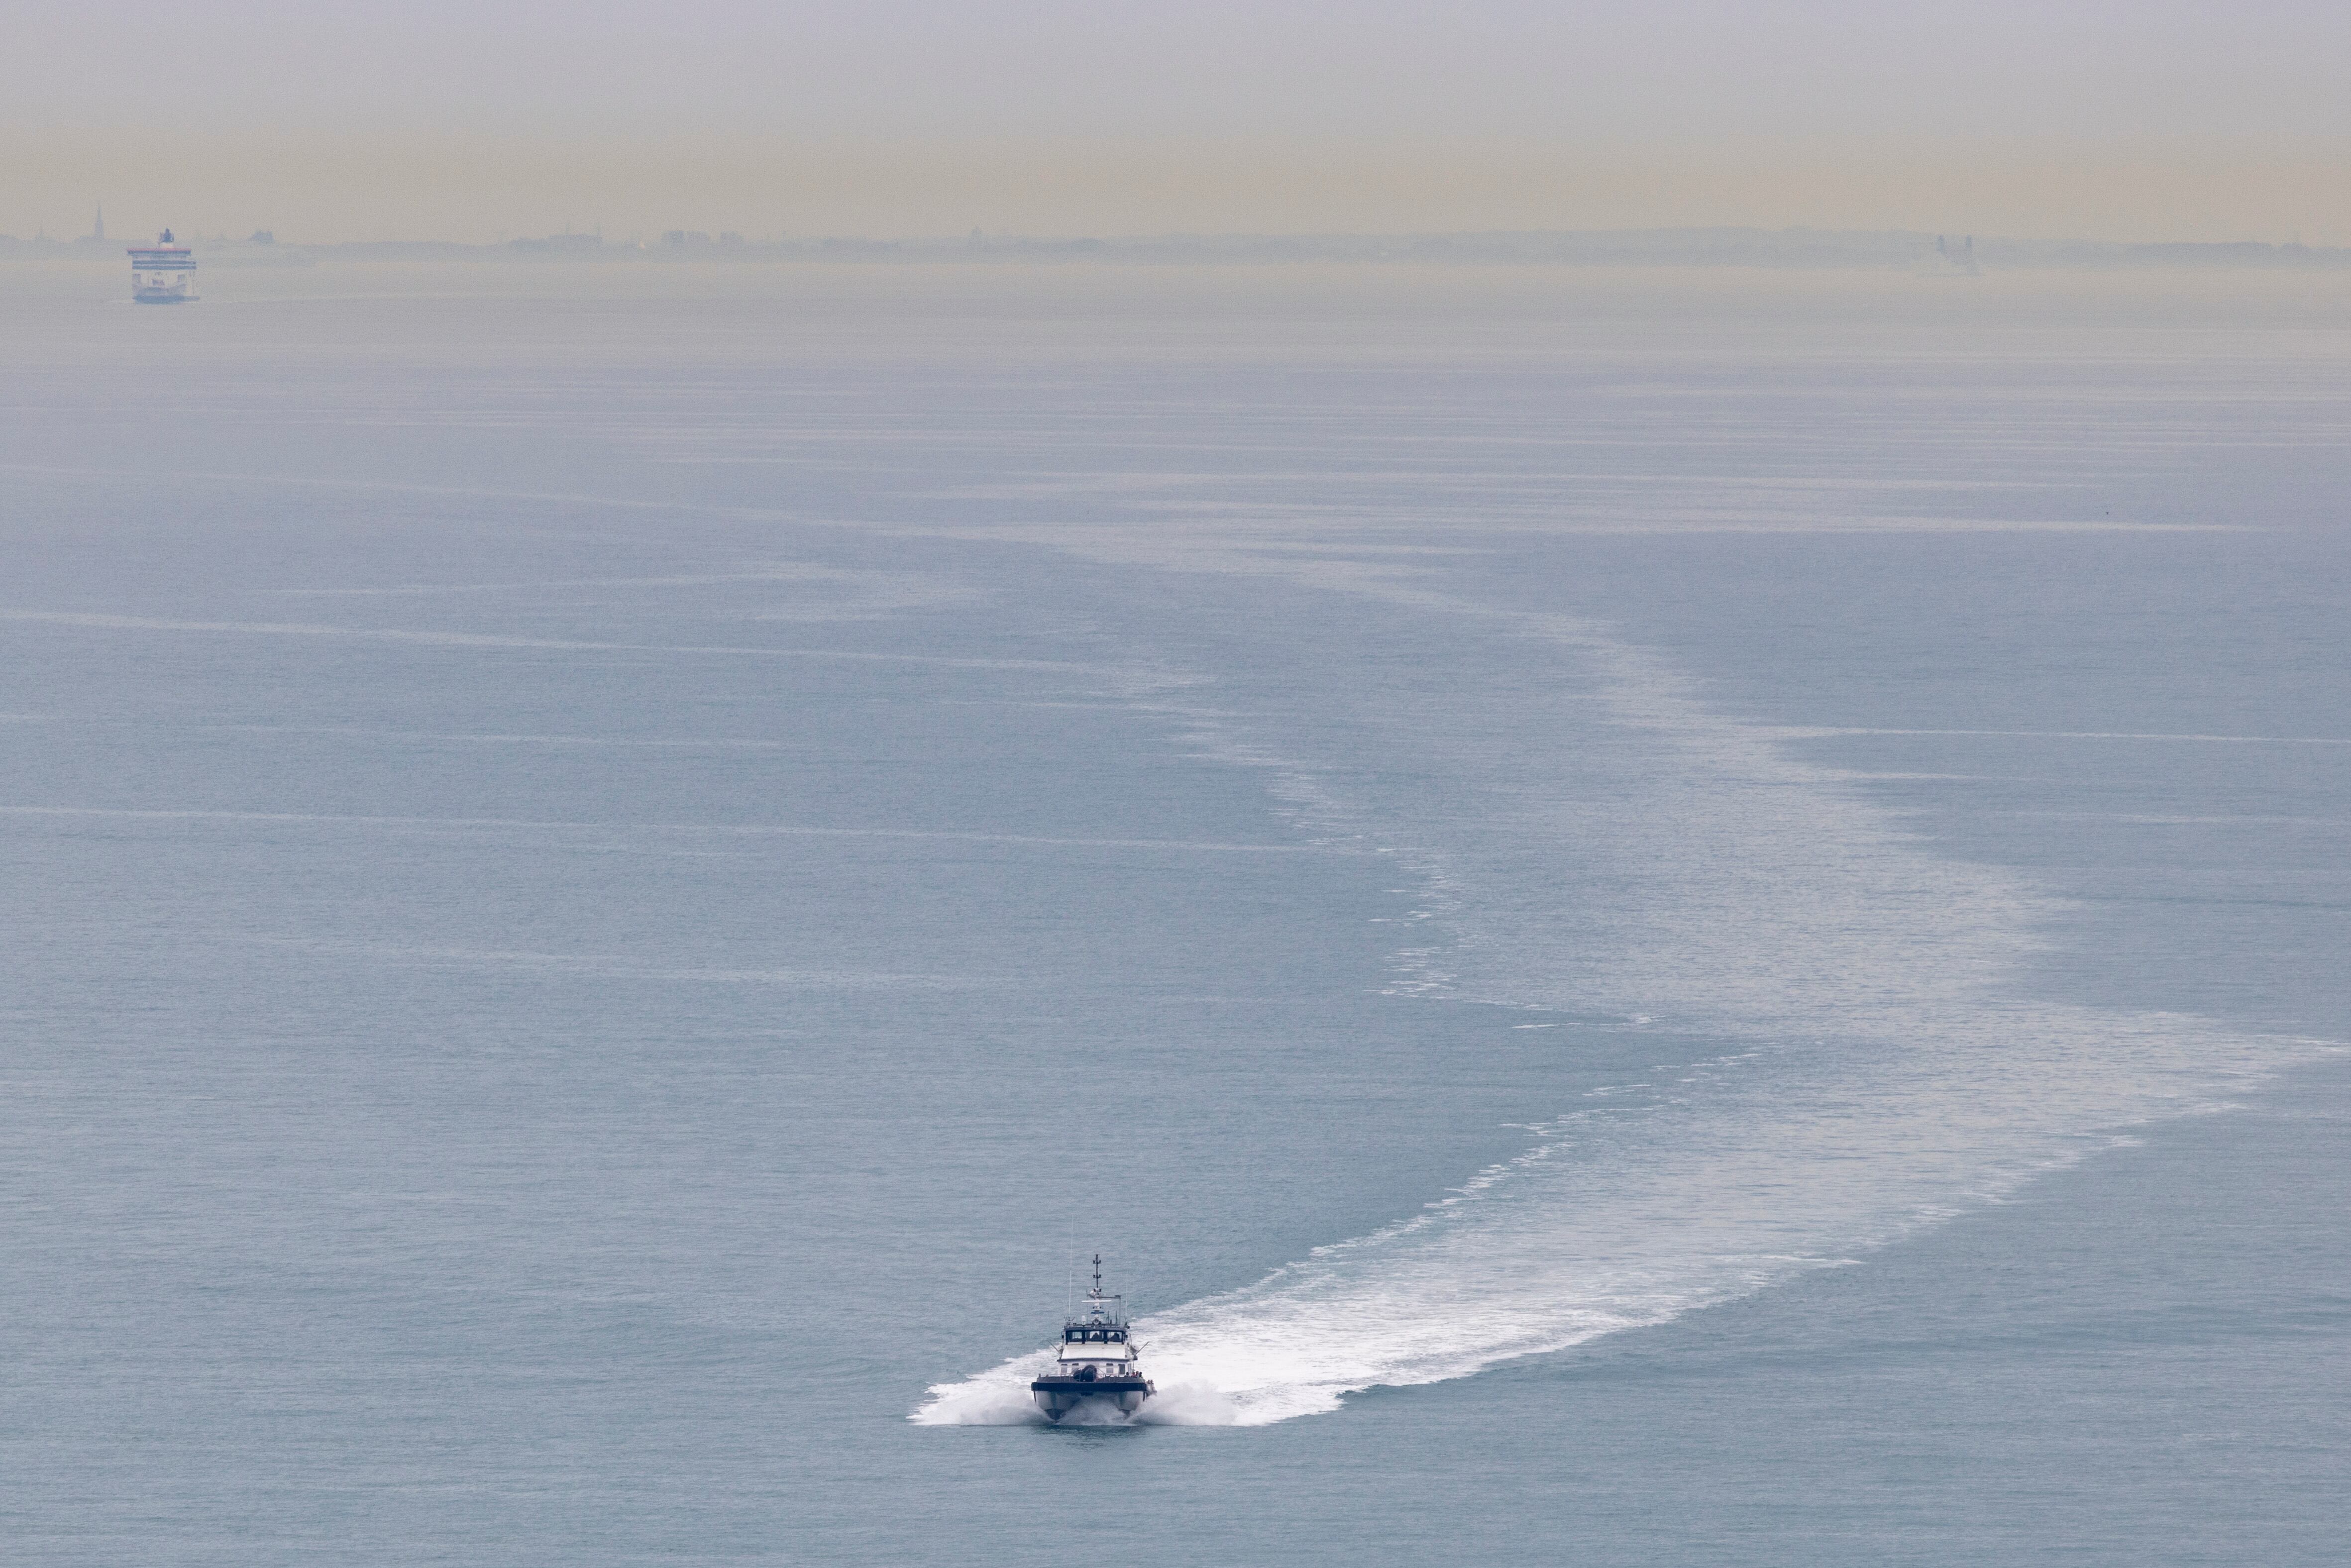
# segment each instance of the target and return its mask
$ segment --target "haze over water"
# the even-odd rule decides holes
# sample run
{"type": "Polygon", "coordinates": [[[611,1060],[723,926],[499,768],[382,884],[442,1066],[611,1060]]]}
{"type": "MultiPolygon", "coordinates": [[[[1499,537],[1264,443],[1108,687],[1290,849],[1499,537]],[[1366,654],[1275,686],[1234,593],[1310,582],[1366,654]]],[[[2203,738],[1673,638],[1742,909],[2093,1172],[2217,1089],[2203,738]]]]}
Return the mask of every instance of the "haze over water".
{"type": "Polygon", "coordinates": [[[109,274],[23,269],[5,281],[0,826],[9,880],[5,1140],[13,1262],[0,1281],[6,1532],[44,1563],[1028,1562],[1066,1547],[1153,1562],[2325,1563],[2338,1556],[2351,1298],[2346,1030],[2347,293],[2338,277],[1615,274],[1548,269],[529,268],[211,273],[201,306],[135,310],[109,274]],[[1063,1432],[1028,1422],[1021,1383],[1061,1312],[1072,1249],[1105,1252],[1164,1393],[1143,1427],[1063,1432]]]}

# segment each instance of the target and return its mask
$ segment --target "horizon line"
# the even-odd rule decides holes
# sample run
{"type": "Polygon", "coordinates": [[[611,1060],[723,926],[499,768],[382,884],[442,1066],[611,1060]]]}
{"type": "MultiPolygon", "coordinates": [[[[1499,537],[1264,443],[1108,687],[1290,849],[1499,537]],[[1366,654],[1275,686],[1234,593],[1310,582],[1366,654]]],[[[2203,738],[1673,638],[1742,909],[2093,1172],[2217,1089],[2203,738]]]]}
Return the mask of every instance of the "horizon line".
{"type": "MultiPolygon", "coordinates": [[[[933,233],[894,235],[718,232],[680,228],[607,239],[601,227],[489,241],[414,238],[279,241],[272,230],[186,236],[192,243],[235,247],[243,262],[272,257],[292,264],[370,252],[435,253],[444,259],[752,260],[987,259],[1521,263],[1583,265],[1911,265],[1933,261],[1966,271],[1980,264],[2012,267],[2120,263],[2244,264],[2314,267],[2351,267],[2351,246],[2309,246],[2299,240],[2108,240],[2073,237],[2036,238],[1918,230],[1687,224],[1638,228],[1259,231],[1178,230],[1122,234],[933,233]]],[[[0,257],[24,251],[110,253],[126,246],[100,233],[61,239],[43,233],[31,237],[0,234],[0,257]]]]}

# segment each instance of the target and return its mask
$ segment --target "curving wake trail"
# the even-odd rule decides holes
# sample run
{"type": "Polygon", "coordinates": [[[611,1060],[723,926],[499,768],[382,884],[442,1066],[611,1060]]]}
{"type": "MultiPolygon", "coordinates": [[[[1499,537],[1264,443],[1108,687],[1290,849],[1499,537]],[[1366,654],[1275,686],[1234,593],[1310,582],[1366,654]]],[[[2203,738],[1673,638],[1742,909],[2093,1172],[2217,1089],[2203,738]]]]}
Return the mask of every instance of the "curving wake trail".
{"type": "MultiPolygon", "coordinates": [[[[2021,998],[2017,969],[2057,902],[2007,871],[1938,857],[1839,775],[1791,758],[1770,732],[1711,712],[1669,668],[1581,622],[1496,614],[1431,596],[1388,592],[1398,604],[1487,619],[1522,664],[1531,641],[1560,660],[1547,708],[1541,683],[1499,681],[1486,700],[1453,691],[1395,721],[1416,739],[1416,768],[1445,769],[1407,822],[1292,789],[1308,825],[1389,838],[1426,880],[1449,934],[1439,970],[1417,949],[1400,989],[1521,1006],[1670,1018],[1678,1034],[1719,1040],[1722,1052],[1543,1111],[1529,1149],[1393,1228],[1320,1249],[1255,1284],[1139,1320],[1163,1421],[1261,1424],[1336,1408],[1349,1391],[1441,1381],[1677,1316],[1831,1266],[2004,1194],[2116,1140],[2120,1127],[2208,1108],[2298,1052],[2295,1043],[2232,1034],[2192,1017],[2103,1011],[2021,998]],[[1567,895],[1596,883],[1613,890],[1604,908],[1567,895]]],[[[1026,1419],[1028,1357],[935,1389],[913,1419],[937,1425],[1026,1419]]]]}

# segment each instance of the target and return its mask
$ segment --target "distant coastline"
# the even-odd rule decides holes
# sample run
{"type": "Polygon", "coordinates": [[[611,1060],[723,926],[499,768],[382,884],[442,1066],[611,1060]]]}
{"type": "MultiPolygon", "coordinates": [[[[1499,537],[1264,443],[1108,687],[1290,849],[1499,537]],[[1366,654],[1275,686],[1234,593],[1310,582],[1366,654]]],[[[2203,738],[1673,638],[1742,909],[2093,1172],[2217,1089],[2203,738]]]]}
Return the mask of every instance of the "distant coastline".
{"type": "MultiPolygon", "coordinates": [[[[572,233],[484,245],[431,241],[383,241],[308,245],[266,238],[195,240],[205,267],[299,267],[342,261],[561,262],[607,265],[877,263],[940,264],[1266,265],[1298,264],[1722,267],[1913,271],[2213,269],[2329,270],[2351,269],[2351,248],[2257,242],[2153,243],[2021,239],[1908,232],[1718,227],[1596,231],[1475,232],[1405,235],[1176,235],[1102,238],[970,235],[915,238],[802,237],[757,239],[685,230],[630,241],[572,233]],[[1961,238],[1969,241],[1964,269],[1952,264],[1961,238]]],[[[0,261],[120,260],[122,243],[96,236],[65,240],[0,235],[0,261]]]]}

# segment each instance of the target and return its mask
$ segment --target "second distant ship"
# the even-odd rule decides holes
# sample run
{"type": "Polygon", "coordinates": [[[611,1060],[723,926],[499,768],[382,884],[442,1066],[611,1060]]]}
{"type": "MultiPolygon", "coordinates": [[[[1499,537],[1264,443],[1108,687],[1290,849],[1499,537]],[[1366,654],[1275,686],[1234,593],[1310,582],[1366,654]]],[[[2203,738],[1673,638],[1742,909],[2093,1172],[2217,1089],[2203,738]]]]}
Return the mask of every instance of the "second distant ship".
{"type": "Polygon", "coordinates": [[[176,243],[171,229],[162,230],[155,246],[129,248],[136,302],[146,304],[189,302],[200,298],[190,289],[196,265],[189,247],[176,243]]]}
{"type": "Polygon", "coordinates": [[[1088,1405],[1105,1414],[1130,1416],[1139,1410],[1156,1390],[1141,1374],[1137,1346],[1121,1310],[1122,1297],[1103,1293],[1100,1254],[1093,1256],[1093,1283],[1083,1302],[1083,1313],[1066,1320],[1053,1366],[1031,1383],[1032,1397],[1048,1420],[1058,1423],[1088,1405]]]}

